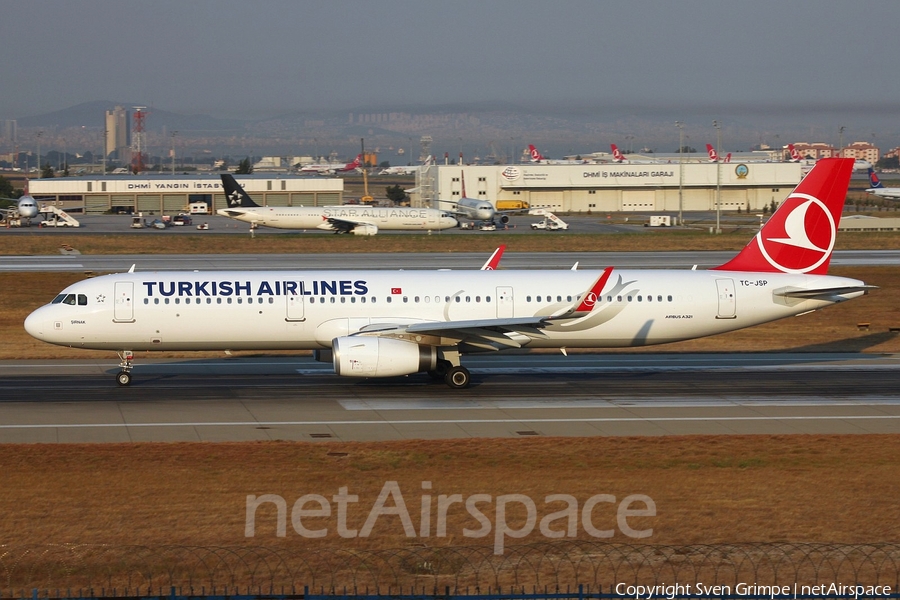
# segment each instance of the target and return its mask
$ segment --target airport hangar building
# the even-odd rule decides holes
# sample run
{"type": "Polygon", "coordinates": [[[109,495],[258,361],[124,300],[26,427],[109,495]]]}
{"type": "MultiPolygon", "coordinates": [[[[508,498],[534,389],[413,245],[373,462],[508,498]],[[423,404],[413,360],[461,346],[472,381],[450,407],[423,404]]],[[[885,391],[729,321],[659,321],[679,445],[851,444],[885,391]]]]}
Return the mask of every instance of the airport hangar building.
{"type": "MultiPolygon", "coordinates": [[[[81,177],[34,179],[29,182],[29,193],[39,201],[53,203],[67,211],[89,214],[101,214],[108,211],[152,214],[175,214],[186,211],[191,203],[204,202],[212,206],[213,212],[227,206],[219,175],[116,175],[104,177],[81,177]]],[[[273,206],[315,206],[338,205],[343,203],[344,181],[338,178],[308,177],[268,174],[238,175],[237,179],[257,204],[273,206]]]]}
{"type": "Polygon", "coordinates": [[[686,163],[643,164],[535,164],[487,166],[443,165],[420,169],[413,204],[426,205],[435,198],[452,201],[460,198],[464,182],[466,197],[488,200],[496,205],[498,201],[525,201],[532,208],[545,208],[554,212],[677,212],[679,208],[679,192],[681,188],[683,211],[707,211],[716,209],[717,176],[720,182],[721,209],[758,211],[772,202],[781,203],[802,178],[801,164],[788,162],[686,163]],[[435,190],[430,198],[428,191],[435,190]]]}

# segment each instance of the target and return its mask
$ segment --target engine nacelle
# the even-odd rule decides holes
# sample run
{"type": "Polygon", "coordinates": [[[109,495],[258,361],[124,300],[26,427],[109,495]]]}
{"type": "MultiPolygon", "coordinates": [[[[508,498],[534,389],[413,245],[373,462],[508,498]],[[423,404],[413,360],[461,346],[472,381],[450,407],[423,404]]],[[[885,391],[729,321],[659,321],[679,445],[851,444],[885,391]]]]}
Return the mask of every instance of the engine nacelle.
{"type": "Polygon", "coordinates": [[[509,216],[504,214],[499,217],[499,221],[503,224],[508,224],[510,219],[509,220],[509,216]]]}
{"type": "Polygon", "coordinates": [[[359,377],[383,377],[413,374],[418,372],[435,370],[437,365],[437,348],[396,339],[367,336],[347,336],[335,338],[332,343],[334,373],[342,376],[359,377]]]}
{"type": "Polygon", "coordinates": [[[373,224],[363,223],[363,224],[356,225],[352,231],[353,235],[372,236],[377,234],[378,230],[377,226],[373,224]]]}

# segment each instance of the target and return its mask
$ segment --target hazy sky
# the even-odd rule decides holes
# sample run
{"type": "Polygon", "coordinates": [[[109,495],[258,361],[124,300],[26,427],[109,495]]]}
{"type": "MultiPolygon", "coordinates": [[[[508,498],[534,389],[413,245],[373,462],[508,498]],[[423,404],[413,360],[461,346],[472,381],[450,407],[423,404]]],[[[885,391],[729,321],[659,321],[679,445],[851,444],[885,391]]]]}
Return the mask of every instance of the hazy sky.
{"type": "Polygon", "coordinates": [[[93,1],[1,0],[0,5],[0,83],[0,118],[21,118],[94,100],[141,102],[174,112],[253,117],[309,108],[352,108],[502,100],[525,105],[664,107],[713,113],[724,105],[735,111],[863,110],[868,116],[893,120],[900,116],[900,78],[897,73],[900,2],[828,0],[660,1],[637,0],[589,1],[426,1],[384,0],[369,2],[272,0],[268,1],[93,1]]]}

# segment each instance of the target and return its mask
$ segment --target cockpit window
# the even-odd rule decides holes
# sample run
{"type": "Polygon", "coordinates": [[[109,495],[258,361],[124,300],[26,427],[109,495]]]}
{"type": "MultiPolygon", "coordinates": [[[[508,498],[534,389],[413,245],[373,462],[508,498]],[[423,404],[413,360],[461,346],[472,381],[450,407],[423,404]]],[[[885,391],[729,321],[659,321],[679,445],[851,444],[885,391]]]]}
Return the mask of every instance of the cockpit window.
{"type": "Polygon", "coordinates": [[[69,305],[75,305],[86,306],[88,303],[86,294],[60,294],[52,300],[51,304],[57,304],[61,303],[69,305]]]}

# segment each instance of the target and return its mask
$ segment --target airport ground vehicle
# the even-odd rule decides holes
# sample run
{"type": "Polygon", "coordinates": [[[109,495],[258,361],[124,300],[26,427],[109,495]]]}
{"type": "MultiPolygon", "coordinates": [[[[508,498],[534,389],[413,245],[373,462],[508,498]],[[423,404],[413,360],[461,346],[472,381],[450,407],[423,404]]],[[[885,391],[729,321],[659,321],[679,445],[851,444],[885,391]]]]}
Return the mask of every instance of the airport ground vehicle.
{"type": "Polygon", "coordinates": [[[545,230],[549,231],[566,230],[568,229],[568,225],[564,223],[561,226],[558,221],[553,221],[548,219],[544,219],[544,220],[531,224],[531,228],[535,230],[545,230]]]}
{"type": "Polygon", "coordinates": [[[496,208],[498,211],[511,210],[526,210],[530,208],[529,203],[524,201],[518,200],[498,200],[496,203],[496,208]]]}
{"type": "Polygon", "coordinates": [[[539,208],[537,209],[531,209],[528,214],[541,216],[545,217],[541,221],[531,224],[532,229],[537,230],[545,230],[550,231],[567,230],[569,226],[560,218],[548,210],[539,208]]]}

